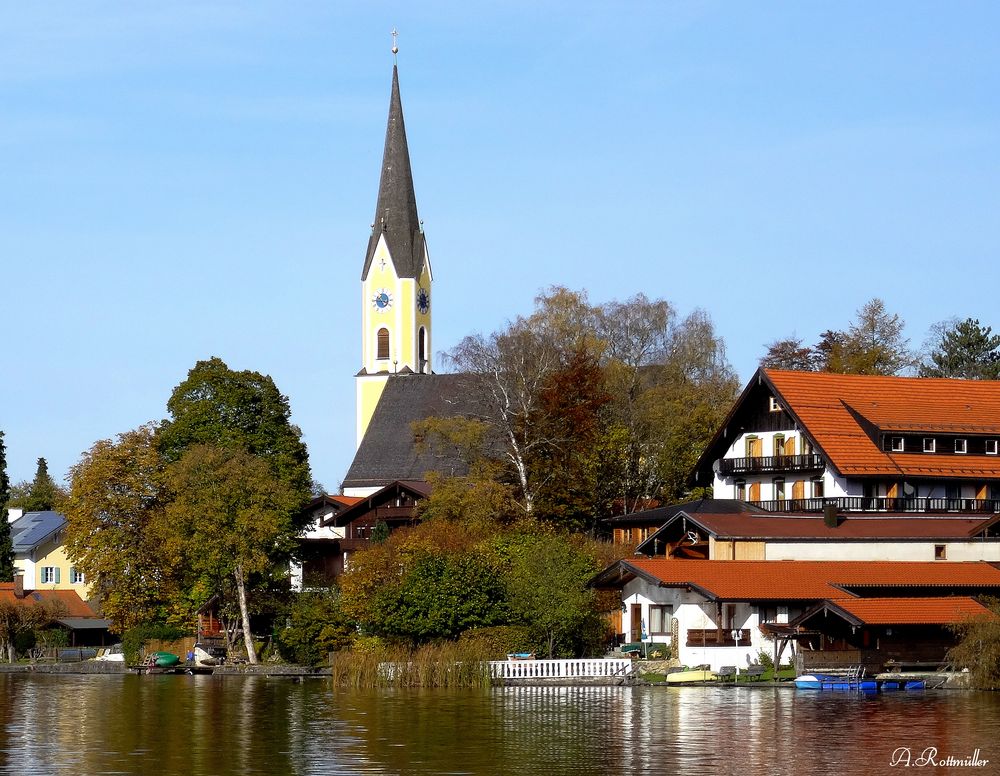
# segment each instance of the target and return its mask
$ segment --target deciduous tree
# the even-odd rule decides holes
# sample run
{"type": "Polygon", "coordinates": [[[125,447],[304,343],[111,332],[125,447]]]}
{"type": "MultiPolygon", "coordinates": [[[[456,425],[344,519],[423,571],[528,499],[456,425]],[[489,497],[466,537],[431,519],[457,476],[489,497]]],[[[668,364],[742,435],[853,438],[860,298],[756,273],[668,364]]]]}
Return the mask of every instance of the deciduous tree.
{"type": "Polygon", "coordinates": [[[291,413],[287,397],[280,393],[271,377],[257,372],[231,370],[220,358],[214,357],[206,361],[199,361],[190,371],[186,379],[175,388],[167,404],[170,419],[163,422],[160,434],[161,451],[170,463],[179,460],[187,449],[198,444],[244,450],[267,461],[277,477],[301,495],[303,504],[310,498],[312,484],[307,453],[300,429],[290,422],[291,413]]]}
{"type": "Polygon", "coordinates": [[[791,337],[786,339],[773,341],[767,347],[767,351],[760,361],[760,367],[768,369],[802,371],[815,371],[818,356],[815,350],[803,344],[803,339],[796,337],[791,337]]]}
{"type": "Polygon", "coordinates": [[[155,425],[149,424],[111,439],[98,441],[71,470],[71,488],[66,504],[66,552],[87,580],[93,593],[99,597],[104,615],[112,621],[112,630],[120,633],[152,620],[175,593],[179,548],[166,524],[165,513],[164,467],[157,448],[155,425]]]}
{"type": "Polygon", "coordinates": [[[2,600],[0,604],[0,651],[6,652],[7,662],[12,663],[16,660],[17,652],[16,644],[20,638],[44,627],[64,613],[65,607],[56,601],[35,602],[26,600],[18,601],[2,600]]]}
{"type": "Polygon", "coordinates": [[[188,448],[178,461],[170,465],[167,473],[172,495],[166,511],[173,532],[190,568],[205,578],[229,577],[235,586],[248,658],[251,663],[257,662],[250,624],[250,606],[248,600],[256,581],[274,573],[276,562],[290,553],[297,530],[294,519],[302,502],[302,493],[277,474],[266,460],[236,447],[226,448],[197,444],[188,448]]]}

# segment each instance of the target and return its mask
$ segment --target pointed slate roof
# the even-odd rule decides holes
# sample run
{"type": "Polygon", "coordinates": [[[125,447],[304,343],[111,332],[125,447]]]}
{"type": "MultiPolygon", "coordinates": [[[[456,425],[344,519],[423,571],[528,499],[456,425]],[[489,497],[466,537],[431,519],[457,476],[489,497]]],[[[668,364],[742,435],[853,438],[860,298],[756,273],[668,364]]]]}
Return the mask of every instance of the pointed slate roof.
{"type": "Polygon", "coordinates": [[[413,438],[412,422],[432,417],[454,417],[485,418],[489,413],[475,374],[400,374],[389,377],[358,450],[342,484],[343,488],[366,487],[383,487],[398,480],[425,480],[428,472],[433,471],[448,475],[463,475],[467,473],[467,465],[458,452],[422,446],[413,438]]]}
{"type": "Polygon", "coordinates": [[[389,112],[379,191],[373,229],[368,246],[362,277],[367,277],[380,236],[384,234],[397,275],[402,278],[418,278],[423,267],[425,255],[425,244],[418,217],[399,89],[397,68],[394,64],[389,112]]]}

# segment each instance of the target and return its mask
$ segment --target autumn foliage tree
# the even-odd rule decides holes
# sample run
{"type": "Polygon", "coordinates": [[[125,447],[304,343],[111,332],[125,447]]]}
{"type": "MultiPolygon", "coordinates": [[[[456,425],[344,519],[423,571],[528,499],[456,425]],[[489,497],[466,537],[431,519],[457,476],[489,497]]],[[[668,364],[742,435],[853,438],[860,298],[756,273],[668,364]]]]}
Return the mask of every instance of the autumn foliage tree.
{"type": "Polygon", "coordinates": [[[491,334],[466,337],[449,356],[456,368],[474,375],[491,411],[485,421],[493,430],[501,461],[509,465],[525,514],[563,523],[578,530],[595,530],[596,516],[642,508],[653,500],[674,500],[686,494],[688,476],[700,450],[735,398],[736,380],[710,319],[699,310],[680,320],[668,302],[639,295],[624,301],[592,306],[584,293],[555,287],[537,298],[534,312],[491,334]]]}
{"type": "Polygon", "coordinates": [[[71,470],[71,489],[66,504],[66,551],[78,569],[83,572],[94,594],[99,598],[104,615],[112,621],[112,627],[118,634],[162,615],[162,607],[176,594],[176,571],[179,554],[165,517],[166,494],[164,479],[165,466],[156,446],[156,425],[148,424],[115,438],[97,441],[71,470]]]}

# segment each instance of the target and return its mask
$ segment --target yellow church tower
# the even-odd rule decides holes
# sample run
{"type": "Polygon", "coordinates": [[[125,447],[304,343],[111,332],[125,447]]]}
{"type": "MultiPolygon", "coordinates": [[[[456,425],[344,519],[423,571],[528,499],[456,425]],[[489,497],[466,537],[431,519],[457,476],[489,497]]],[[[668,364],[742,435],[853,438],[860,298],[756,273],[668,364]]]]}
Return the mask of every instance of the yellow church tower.
{"type": "Polygon", "coordinates": [[[432,273],[423,230],[417,211],[399,89],[397,68],[394,62],[388,120],[376,211],[361,278],[362,328],[362,366],[357,375],[357,445],[360,445],[387,381],[395,375],[431,374],[431,297],[432,273]]]}

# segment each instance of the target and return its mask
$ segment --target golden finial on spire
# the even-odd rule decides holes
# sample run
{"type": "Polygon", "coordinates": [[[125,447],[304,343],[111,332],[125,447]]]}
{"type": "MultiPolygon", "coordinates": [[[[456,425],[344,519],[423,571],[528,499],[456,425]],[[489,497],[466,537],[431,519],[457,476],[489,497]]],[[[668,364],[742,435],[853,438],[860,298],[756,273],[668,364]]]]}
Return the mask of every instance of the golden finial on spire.
{"type": "Polygon", "coordinates": [[[394,27],[391,34],[393,39],[393,45],[391,50],[394,58],[394,65],[396,62],[396,56],[398,52],[398,47],[397,42],[398,32],[394,27]]]}

